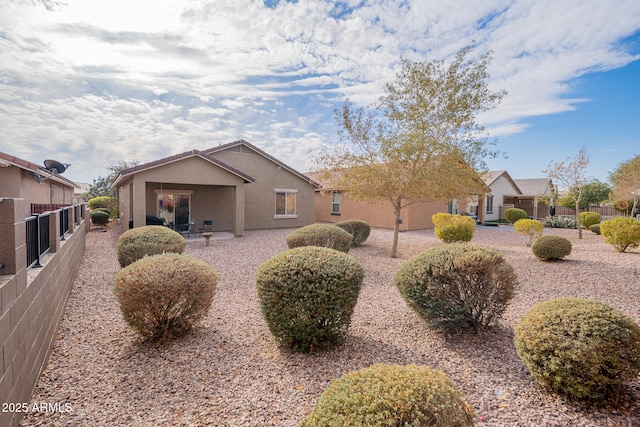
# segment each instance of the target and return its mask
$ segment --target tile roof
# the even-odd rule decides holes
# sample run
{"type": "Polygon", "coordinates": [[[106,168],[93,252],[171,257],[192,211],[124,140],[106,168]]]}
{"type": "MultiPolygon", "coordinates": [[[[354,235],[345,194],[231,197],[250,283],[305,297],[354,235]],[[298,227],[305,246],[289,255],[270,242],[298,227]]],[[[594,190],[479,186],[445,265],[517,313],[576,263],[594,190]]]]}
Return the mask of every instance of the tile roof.
{"type": "Polygon", "coordinates": [[[58,174],[54,174],[44,167],[0,151],[0,163],[5,166],[14,166],[29,172],[32,172],[44,178],[51,179],[60,183],[75,187],[77,187],[77,184],[70,180],[58,174]]]}

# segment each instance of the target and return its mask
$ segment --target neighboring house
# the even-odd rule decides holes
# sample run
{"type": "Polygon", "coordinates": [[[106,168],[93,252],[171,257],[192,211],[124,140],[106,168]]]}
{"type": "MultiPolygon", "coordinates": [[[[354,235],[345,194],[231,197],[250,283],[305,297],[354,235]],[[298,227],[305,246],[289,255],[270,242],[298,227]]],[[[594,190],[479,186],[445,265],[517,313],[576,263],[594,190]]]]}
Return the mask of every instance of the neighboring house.
{"type": "Polygon", "coordinates": [[[314,190],[320,186],[306,176],[244,140],[240,140],[206,150],[194,150],[136,166],[121,172],[111,185],[117,189],[122,222],[135,227],[144,226],[149,215],[161,218],[180,231],[191,225],[196,231],[204,220],[212,220],[214,231],[230,231],[239,237],[246,230],[297,227],[314,223],[314,190]]]}
{"type": "MultiPolygon", "coordinates": [[[[0,151],[0,292],[2,303],[0,307],[0,360],[0,402],[29,402],[41,372],[46,363],[56,336],[59,323],[64,313],[67,299],[70,292],[85,249],[85,233],[90,227],[85,205],[73,205],[74,183],[50,170],[0,151]]],[[[1,411],[0,426],[18,426],[25,411],[1,411]]]]}
{"type": "MultiPolygon", "coordinates": [[[[504,219],[504,210],[515,207],[525,210],[530,217],[537,218],[543,218],[549,215],[549,206],[543,202],[551,196],[553,189],[553,184],[550,178],[513,180],[506,170],[488,171],[483,177],[485,183],[491,191],[484,195],[484,209],[478,209],[478,216],[483,215],[483,221],[496,221],[504,219]]],[[[472,211],[478,203],[477,198],[470,201],[472,211]]]]}

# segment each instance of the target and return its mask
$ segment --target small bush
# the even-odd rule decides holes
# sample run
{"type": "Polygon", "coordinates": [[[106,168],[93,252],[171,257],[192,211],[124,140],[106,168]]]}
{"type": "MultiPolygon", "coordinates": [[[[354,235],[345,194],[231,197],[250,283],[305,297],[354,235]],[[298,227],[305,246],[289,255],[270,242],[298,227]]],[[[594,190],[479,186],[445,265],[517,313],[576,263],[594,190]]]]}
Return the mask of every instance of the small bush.
{"type": "Polygon", "coordinates": [[[117,256],[121,267],[124,267],[138,260],[147,255],[161,254],[167,252],[177,253],[179,254],[183,252],[186,245],[186,241],[182,235],[166,227],[160,226],[146,226],[128,230],[120,236],[117,245],[117,256]]]}
{"type": "Polygon", "coordinates": [[[92,210],[92,212],[99,211],[107,213],[109,215],[111,215],[111,213],[109,209],[105,208],[96,208],[92,210]]]}
{"type": "Polygon", "coordinates": [[[109,219],[109,214],[103,211],[99,210],[95,210],[90,213],[91,221],[91,222],[96,225],[105,226],[108,224],[110,217],[109,219]]]}
{"type": "Polygon", "coordinates": [[[298,229],[286,236],[286,241],[289,249],[306,246],[310,246],[325,247],[338,250],[347,253],[351,246],[353,238],[351,234],[336,225],[328,224],[312,224],[298,229]]]}
{"type": "Polygon", "coordinates": [[[115,198],[107,196],[100,196],[89,199],[87,203],[90,209],[93,210],[97,208],[106,208],[113,217],[117,217],[119,212],[118,202],[115,198]]]}
{"type": "Polygon", "coordinates": [[[352,235],[352,246],[356,247],[366,241],[370,234],[371,227],[367,222],[358,220],[348,220],[336,223],[335,225],[343,229],[352,235]]]}
{"type": "Polygon", "coordinates": [[[189,332],[209,311],[215,292],[218,276],[211,266],[193,258],[173,253],[168,253],[143,258],[122,269],[116,277],[114,287],[125,321],[147,339],[160,342],[176,337],[182,336],[189,332]]]}
{"type": "Polygon", "coordinates": [[[527,218],[527,212],[522,209],[518,208],[509,208],[504,211],[505,218],[510,222],[510,223],[515,224],[518,220],[527,218]]]}
{"type": "Polygon", "coordinates": [[[561,298],[543,302],[533,307],[516,326],[514,340],[517,353],[538,383],[555,391],[575,399],[598,399],[611,397],[616,395],[625,381],[635,378],[640,371],[640,328],[633,320],[617,310],[603,303],[577,298],[561,298]]]}
{"type": "Polygon", "coordinates": [[[533,243],[532,248],[534,255],[541,260],[546,261],[562,260],[571,253],[572,247],[571,242],[566,238],[559,236],[542,236],[533,243]]]}
{"type": "Polygon", "coordinates": [[[418,426],[439,426],[462,427],[473,426],[474,417],[471,408],[464,400],[463,396],[450,379],[441,371],[432,370],[425,366],[413,365],[393,365],[377,364],[370,367],[346,374],[331,383],[318,400],[311,415],[302,421],[301,427],[339,426],[346,427],[365,426],[369,427],[418,426]]]}
{"type": "Polygon", "coordinates": [[[591,231],[596,234],[601,235],[600,224],[594,224],[589,227],[590,231],[591,231]]]}
{"type": "Polygon", "coordinates": [[[564,216],[552,216],[545,218],[542,222],[544,227],[551,228],[564,228],[573,229],[577,228],[576,221],[572,218],[564,216]]]}
{"type": "Polygon", "coordinates": [[[474,219],[469,216],[455,215],[439,213],[432,216],[432,220],[435,226],[435,235],[441,240],[446,243],[459,242],[469,242],[473,237],[476,224],[474,219]]]}
{"type": "Polygon", "coordinates": [[[261,265],[256,276],[258,298],[263,316],[271,332],[280,343],[291,347],[297,351],[307,352],[313,349],[327,349],[338,345],[345,339],[364,276],[364,269],[354,258],[342,252],[332,249],[312,246],[305,246],[288,250],[273,257],[261,265]]]}
{"type": "Polygon", "coordinates": [[[595,212],[580,212],[579,216],[580,218],[581,225],[587,229],[590,229],[591,225],[598,224],[601,222],[601,215],[595,212]]]}
{"type": "Polygon", "coordinates": [[[517,283],[517,277],[512,267],[501,254],[490,249],[470,244],[454,243],[433,248],[403,263],[394,278],[394,282],[409,306],[434,327],[450,331],[471,328],[476,334],[479,329],[488,327],[500,317],[514,294],[517,283]]]}
{"type": "Polygon", "coordinates": [[[514,223],[514,229],[519,233],[525,236],[526,242],[526,246],[530,247],[536,239],[542,235],[544,228],[543,224],[540,221],[532,219],[520,219],[514,223]]]}
{"type": "Polygon", "coordinates": [[[605,221],[600,224],[600,231],[606,242],[613,245],[618,252],[625,252],[627,248],[637,248],[640,244],[640,222],[630,217],[617,217],[612,219],[605,221]]]}

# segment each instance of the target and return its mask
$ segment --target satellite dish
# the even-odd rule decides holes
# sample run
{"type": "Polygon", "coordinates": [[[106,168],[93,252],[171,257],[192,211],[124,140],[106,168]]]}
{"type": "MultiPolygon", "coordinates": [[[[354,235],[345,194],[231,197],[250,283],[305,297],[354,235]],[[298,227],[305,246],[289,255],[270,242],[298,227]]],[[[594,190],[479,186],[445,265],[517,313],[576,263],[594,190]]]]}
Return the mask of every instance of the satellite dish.
{"type": "Polygon", "coordinates": [[[64,173],[69,166],[72,166],[69,164],[61,163],[55,160],[48,159],[44,161],[44,165],[47,170],[48,170],[53,174],[60,174],[64,173]]]}

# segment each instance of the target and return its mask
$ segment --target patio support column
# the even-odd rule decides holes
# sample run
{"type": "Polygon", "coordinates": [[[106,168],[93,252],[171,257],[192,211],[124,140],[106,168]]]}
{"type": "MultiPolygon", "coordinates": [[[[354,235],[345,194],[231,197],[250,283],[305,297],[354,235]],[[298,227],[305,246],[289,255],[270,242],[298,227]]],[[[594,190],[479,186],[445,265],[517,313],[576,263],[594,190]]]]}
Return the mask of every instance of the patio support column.
{"type": "Polygon", "coordinates": [[[244,198],[244,186],[245,185],[241,184],[234,187],[235,198],[235,204],[234,235],[237,236],[242,236],[244,233],[244,219],[245,215],[244,210],[245,203],[244,198]]]}
{"type": "Polygon", "coordinates": [[[146,182],[140,178],[134,177],[134,180],[132,188],[133,194],[133,204],[132,202],[133,209],[133,213],[134,227],[141,227],[146,225],[146,182]]]}

